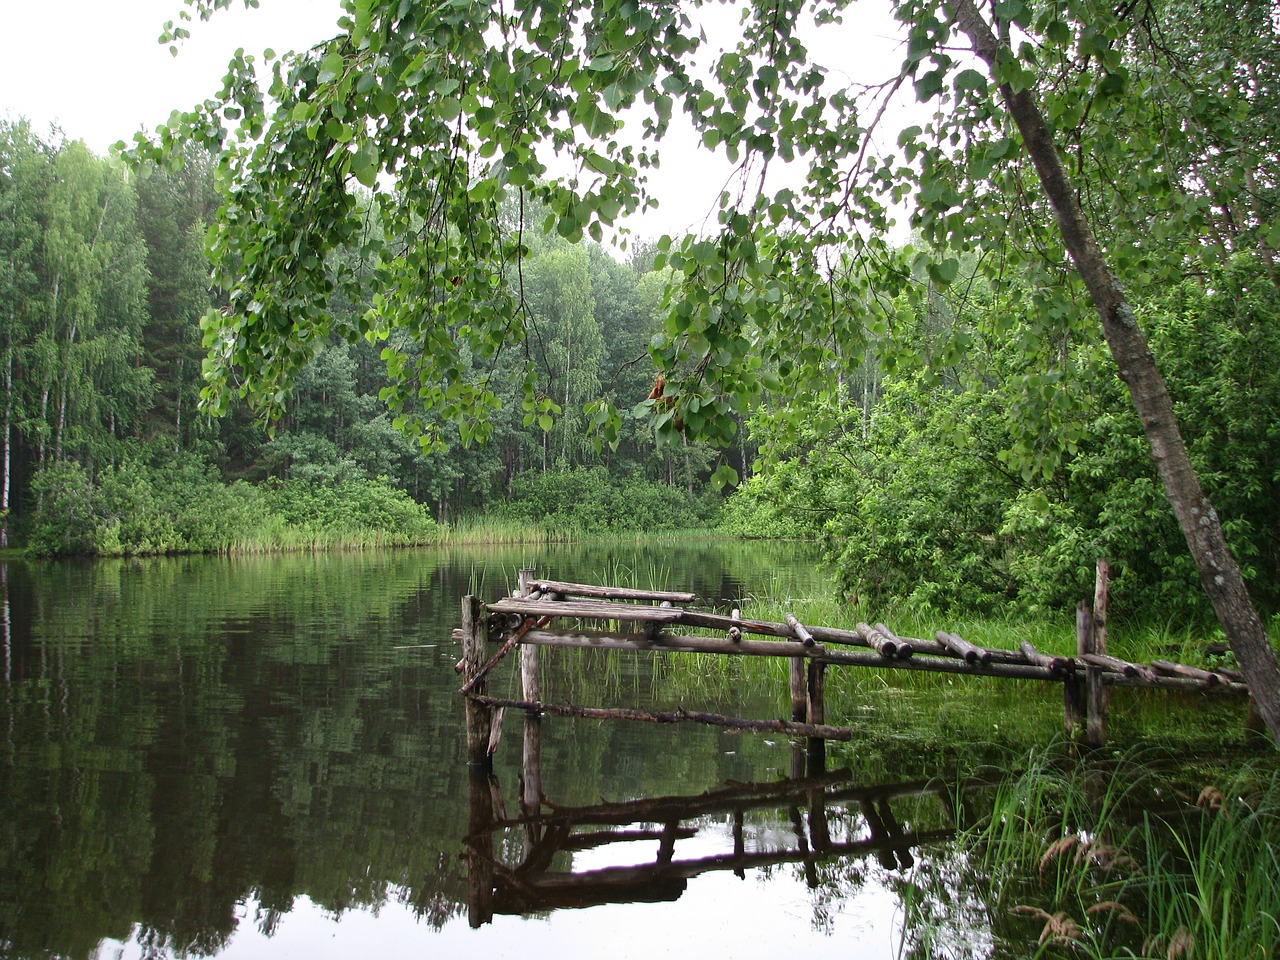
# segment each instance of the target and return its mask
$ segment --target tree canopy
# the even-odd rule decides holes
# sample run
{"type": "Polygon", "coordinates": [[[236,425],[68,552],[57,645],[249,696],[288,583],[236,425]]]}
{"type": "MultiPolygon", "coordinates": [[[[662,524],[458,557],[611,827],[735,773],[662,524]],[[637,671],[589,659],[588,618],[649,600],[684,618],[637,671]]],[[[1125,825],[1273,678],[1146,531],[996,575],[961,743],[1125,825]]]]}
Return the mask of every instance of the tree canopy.
{"type": "MultiPolygon", "coordinates": [[[[733,37],[713,45],[698,30],[699,4],[647,4],[629,0],[493,3],[476,1],[346,0],[334,39],[270,63],[269,81],[259,85],[250,55],[235,57],[218,95],[175,119],[141,152],[160,157],[192,140],[217,149],[223,203],[208,247],[230,308],[206,317],[206,405],[220,411],[235,392],[275,417],[293,377],[332,334],[378,341],[393,381],[382,393],[403,426],[438,441],[441,420],[457,423],[464,440],[487,438],[499,401],[483,371],[511,349],[527,364],[524,403],[545,414],[556,399],[538,393],[522,262],[536,226],[573,241],[599,237],[650,201],[645,174],[662,160],[663,139],[679,116],[738,169],[720,197],[715,231],[658,245],[675,279],[664,299],[664,325],[649,347],[666,385],[639,410],[667,438],[682,432],[728,442],[744,412],[762,397],[837,396],[869,338],[891,337],[905,304],[963,303],[979,277],[993,300],[989,324],[1043,362],[1026,370],[1012,410],[1021,432],[1003,456],[1016,472],[1047,471],[1076,448],[1087,426],[1070,408],[1068,344],[1095,344],[1089,364],[1114,363],[1141,420],[1156,467],[1202,578],[1274,735],[1280,736],[1280,671],[1214,510],[1190,464],[1168,391],[1143,336],[1135,304],[1242,251],[1254,251],[1277,282],[1277,19],[1267,0],[1135,0],[1118,4],[1087,0],[892,0],[906,37],[901,69],[876,88],[854,88],[812,60],[805,37],[857,25],[858,7],[844,0],[748,0],[733,37]],[[889,151],[876,150],[892,97],[910,85],[927,118],[898,132],[889,151]],[[337,329],[325,298],[359,289],[372,306],[337,329]],[[889,244],[888,225],[903,206],[920,242],[904,248],[889,244]],[[338,245],[358,248],[361,265],[330,275],[325,260],[338,245]],[[803,172],[786,187],[766,176],[780,162],[803,172]]],[[[624,418],[605,397],[592,414],[604,440],[619,437],[624,418]]],[[[968,349],[964,326],[932,341],[944,355],[968,349]]],[[[232,0],[186,0],[204,18],[232,0]]]]}

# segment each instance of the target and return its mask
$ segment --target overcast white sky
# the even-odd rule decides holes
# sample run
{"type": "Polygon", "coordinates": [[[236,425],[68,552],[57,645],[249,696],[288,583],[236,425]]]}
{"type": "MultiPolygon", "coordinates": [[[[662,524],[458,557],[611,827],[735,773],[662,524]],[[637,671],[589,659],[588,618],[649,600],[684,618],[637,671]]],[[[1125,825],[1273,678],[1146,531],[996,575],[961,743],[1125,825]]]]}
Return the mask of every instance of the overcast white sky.
{"type": "MultiPolygon", "coordinates": [[[[0,30],[6,39],[0,59],[0,114],[31,119],[42,134],[55,122],[68,139],[83,139],[93,151],[104,155],[112,144],[165,121],[173,110],[188,108],[216,91],[231,55],[240,45],[255,55],[270,46],[279,52],[308,46],[336,34],[339,0],[262,0],[258,10],[245,10],[240,3],[209,21],[189,24],[193,37],[182,45],[176,57],[156,41],[166,20],[177,20],[182,0],[0,0],[0,30]]],[[[720,192],[726,169],[675,141],[663,150],[664,167],[652,178],[661,211],[632,226],[642,236],[697,230],[720,192]]],[[[826,30],[812,44],[816,58],[836,72],[863,82],[883,80],[895,71],[902,57],[884,0],[858,0],[841,32],[826,30]]],[[[702,17],[724,17],[731,12],[713,6],[702,17]]],[[[892,145],[897,124],[884,135],[892,145]]]]}

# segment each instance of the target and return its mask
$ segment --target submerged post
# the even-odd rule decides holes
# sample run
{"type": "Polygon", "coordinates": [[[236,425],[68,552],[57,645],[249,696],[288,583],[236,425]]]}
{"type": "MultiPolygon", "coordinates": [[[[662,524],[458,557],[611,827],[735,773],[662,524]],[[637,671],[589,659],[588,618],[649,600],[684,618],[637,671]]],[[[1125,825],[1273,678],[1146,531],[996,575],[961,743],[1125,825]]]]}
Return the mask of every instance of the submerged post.
{"type": "MultiPolygon", "coordinates": [[[[541,779],[541,716],[533,710],[526,712],[523,731],[521,810],[527,816],[540,812],[542,794],[541,779]]],[[[520,648],[520,668],[523,699],[530,704],[540,702],[540,680],[538,647],[532,644],[522,644],[520,648]]],[[[532,567],[522,568],[519,574],[519,595],[526,599],[530,593],[530,586],[536,575],[536,569],[532,567]]]]}
{"type": "MultiPolygon", "coordinates": [[[[462,634],[464,677],[468,682],[478,674],[484,661],[485,640],[486,628],[483,615],[483,606],[479,598],[469,595],[462,598],[462,634]]],[[[465,700],[468,764],[486,770],[491,768],[492,760],[488,750],[491,732],[492,708],[479,703],[470,695],[465,700]]],[[[486,692],[487,680],[482,678],[470,689],[473,694],[482,695],[486,692]]]]}
{"type": "MultiPolygon", "coordinates": [[[[824,696],[826,663],[810,659],[807,670],[807,696],[806,701],[807,723],[820,725],[825,723],[825,707],[824,696]]],[[[807,748],[809,767],[825,767],[825,739],[810,737],[807,748]]]]}
{"type": "Polygon", "coordinates": [[[1087,601],[1082,601],[1077,608],[1077,651],[1083,662],[1084,674],[1083,694],[1085,727],[1084,743],[1092,748],[1104,746],[1107,738],[1106,721],[1107,694],[1102,681],[1102,669],[1082,660],[1085,655],[1104,652],[1098,649],[1094,628],[1094,615],[1087,601]]]}
{"type": "Polygon", "coordinates": [[[792,717],[793,722],[804,722],[807,715],[808,705],[808,698],[806,668],[806,657],[791,657],[790,662],[790,693],[792,717]]]}

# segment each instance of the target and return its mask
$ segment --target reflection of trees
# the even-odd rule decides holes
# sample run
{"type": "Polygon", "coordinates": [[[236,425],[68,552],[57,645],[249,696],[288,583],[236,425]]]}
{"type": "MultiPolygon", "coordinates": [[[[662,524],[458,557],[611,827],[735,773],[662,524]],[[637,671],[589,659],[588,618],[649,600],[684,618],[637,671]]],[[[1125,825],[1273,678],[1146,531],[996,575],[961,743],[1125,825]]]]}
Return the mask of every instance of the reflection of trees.
{"type": "MultiPolygon", "coordinates": [[[[0,950],[8,957],[89,957],[102,938],[137,939],[151,957],[216,954],[242,924],[272,933],[303,895],[331,914],[400,902],[432,927],[441,927],[467,908],[467,878],[457,845],[467,829],[467,772],[460,743],[461,711],[449,637],[473,562],[447,563],[440,554],[408,553],[229,560],[203,558],[5,567],[12,633],[0,723],[10,732],[0,764],[0,950]]],[[[779,776],[789,767],[785,744],[708,728],[671,733],[642,725],[559,722],[546,724],[545,777],[565,804],[713,790],[727,783],[779,776]]],[[[870,861],[814,860],[814,905],[819,914],[859,882],[870,861]]],[[[572,578],[591,564],[646,563],[627,548],[602,546],[542,568],[572,578]]],[[[791,832],[790,814],[745,809],[740,817],[744,840],[791,832]]],[[[831,842],[855,841],[866,820],[857,804],[847,800],[830,807],[831,842]]],[[[859,783],[891,782],[919,762],[868,763],[851,757],[859,783]]],[[[933,807],[918,813],[894,800],[902,828],[927,831],[944,822],[933,807]]],[[[706,552],[666,548],[661,562],[684,579],[683,563],[715,565],[706,552]]],[[[706,813],[700,825],[733,834],[733,812],[706,813]]],[[[498,757],[498,775],[515,784],[509,742],[498,757]]],[[[521,855],[523,837],[511,834],[502,861],[521,855]]],[[[807,799],[799,807],[812,847],[807,799]]],[[[572,861],[571,850],[552,859],[558,867],[572,861]]],[[[638,673],[618,682],[651,684],[638,673]]],[[[552,682],[577,682],[548,672],[552,682]]]]}

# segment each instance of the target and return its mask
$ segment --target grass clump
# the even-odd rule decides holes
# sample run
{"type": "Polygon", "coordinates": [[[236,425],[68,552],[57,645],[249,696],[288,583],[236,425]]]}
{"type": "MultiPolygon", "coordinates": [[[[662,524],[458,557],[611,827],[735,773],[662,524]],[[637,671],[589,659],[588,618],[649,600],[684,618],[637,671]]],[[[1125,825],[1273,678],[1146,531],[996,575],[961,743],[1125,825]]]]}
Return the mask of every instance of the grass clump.
{"type": "Polygon", "coordinates": [[[1280,937],[1280,774],[1247,764],[1235,772],[1217,771],[1211,782],[1197,788],[1193,774],[1173,771],[1147,751],[1133,750],[1105,764],[1073,761],[1055,749],[1032,753],[1022,773],[1006,779],[993,791],[991,813],[967,833],[978,873],[991,887],[992,922],[1005,939],[1030,939],[1036,956],[1138,957],[1171,960],[1261,960],[1277,955],[1280,937]]]}

